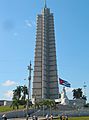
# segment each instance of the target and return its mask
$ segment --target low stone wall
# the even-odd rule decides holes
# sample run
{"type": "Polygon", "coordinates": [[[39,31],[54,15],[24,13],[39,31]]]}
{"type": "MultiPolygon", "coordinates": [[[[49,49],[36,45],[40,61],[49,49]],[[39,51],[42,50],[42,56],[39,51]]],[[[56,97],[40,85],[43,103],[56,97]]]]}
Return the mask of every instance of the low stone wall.
{"type": "MultiPolygon", "coordinates": [[[[26,110],[17,110],[19,111],[14,111],[8,112],[0,113],[0,120],[2,119],[3,114],[5,114],[7,118],[19,118],[27,116],[26,115],[26,110]]],[[[29,110],[28,114],[29,112],[29,115],[35,112],[34,110],[29,110]]]]}
{"type": "Polygon", "coordinates": [[[38,116],[44,116],[42,115],[46,116],[46,114],[50,115],[50,113],[54,116],[59,116],[63,114],[70,116],[89,116],[89,109],[82,109],[74,110],[70,110],[66,111],[68,110],[63,110],[63,111],[56,109],[58,110],[51,110],[51,113],[50,110],[41,111],[43,110],[41,110],[37,113],[34,114],[38,116]]]}
{"type": "Polygon", "coordinates": [[[82,99],[76,99],[74,100],[69,100],[69,102],[70,106],[81,107],[82,107],[86,104],[86,100],[82,99]]]}
{"type": "MultiPolygon", "coordinates": [[[[89,109],[81,109],[77,110],[65,111],[61,111],[57,109],[58,110],[51,110],[51,112],[54,118],[56,117],[54,116],[59,116],[63,114],[70,116],[89,116],[89,109]]],[[[26,117],[26,111],[24,110],[19,110],[21,111],[17,111],[9,112],[5,113],[7,117],[8,119],[13,118],[21,118],[26,117]]],[[[44,120],[46,115],[46,114],[50,115],[50,110],[49,109],[47,110],[42,111],[44,110],[29,110],[29,111],[30,116],[37,115],[35,116],[39,116],[39,117],[44,115],[44,120]]],[[[0,120],[2,120],[2,116],[4,113],[0,113],[0,120]]],[[[43,117],[42,118],[43,120],[43,117]]]]}

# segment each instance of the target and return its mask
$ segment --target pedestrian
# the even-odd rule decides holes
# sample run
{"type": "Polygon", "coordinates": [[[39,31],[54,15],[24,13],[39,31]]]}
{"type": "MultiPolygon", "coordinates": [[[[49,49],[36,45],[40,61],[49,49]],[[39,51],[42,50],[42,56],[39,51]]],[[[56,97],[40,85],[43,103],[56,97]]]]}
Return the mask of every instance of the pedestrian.
{"type": "Polygon", "coordinates": [[[2,116],[2,118],[3,120],[7,120],[7,118],[5,114],[2,116]]]}
{"type": "Polygon", "coordinates": [[[62,115],[62,120],[65,120],[65,115],[62,115]]]}
{"type": "Polygon", "coordinates": [[[53,115],[51,113],[50,120],[53,120],[53,115]]]}
{"type": "Polygon", "coordinates": [[[47,113],[46,118],[46,120],[49,120],[49,117],[47,113]]]}
{"type": "Polygon", "coordinates": [[[35,116],[35,120],[38,120],[38,118],[39,117],[35,116]]]}
{"type": "Polygon", "coordinates": [[[66,120],[68,120],[68,116],[66,114],[65,119],[66,120]]]}
{"type": "Polygon", "coordinates": [[[34,115],[32,118],[32,120],[36,120],[36,116],[34,115]]]}
{"type": "Polygon", "coordinates": [[[60,115],[60,120],[62,120],[62,115],[60,115]]]}

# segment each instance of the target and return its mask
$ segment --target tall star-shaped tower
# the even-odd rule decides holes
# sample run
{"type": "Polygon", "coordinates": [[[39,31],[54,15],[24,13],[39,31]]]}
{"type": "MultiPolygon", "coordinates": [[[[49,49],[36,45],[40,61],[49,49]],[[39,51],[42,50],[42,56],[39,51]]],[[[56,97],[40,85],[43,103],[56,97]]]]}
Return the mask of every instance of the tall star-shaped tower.
{"type": "Polygon", "coordinates": [[[39,100],[42,99],[54,99],[58,98],[58,94],[59,90],[58,85],[58,80],[57,69],[56,52],[55,38],[54,23],[54,18],[53,13],[51,13],[49,8],[47,8],[46,1],[46,0],[45,1],[44,8],[42,9],[42,13],[37,15],[37,20],[36,37],[35,53],[34,62],[34,68],[33,85],[32,98],[37,97],[35,98],[39,100]]]}

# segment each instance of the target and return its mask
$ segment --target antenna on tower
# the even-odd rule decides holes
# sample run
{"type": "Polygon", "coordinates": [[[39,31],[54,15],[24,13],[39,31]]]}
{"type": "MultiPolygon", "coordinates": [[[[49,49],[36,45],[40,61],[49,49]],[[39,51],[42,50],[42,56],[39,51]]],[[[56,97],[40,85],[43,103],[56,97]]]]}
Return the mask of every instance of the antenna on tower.
{"type": "Polygon", "coordinates": [[[44,7],[46,8],[47,7],[46,0],[44,0],[44,7]]]}

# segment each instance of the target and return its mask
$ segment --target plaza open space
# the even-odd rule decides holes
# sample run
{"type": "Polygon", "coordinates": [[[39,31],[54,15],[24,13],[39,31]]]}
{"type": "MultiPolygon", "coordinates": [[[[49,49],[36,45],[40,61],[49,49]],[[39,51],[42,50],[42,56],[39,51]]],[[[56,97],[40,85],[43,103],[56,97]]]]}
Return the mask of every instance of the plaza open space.
{"type": "MultiPolygon", "coordinates": [[[[67,120],[89,120],[89,117],[69,117],[69,119],[67,120]]],[[[26,120],[26,118],[12,118],[14,119],[9,119],[12,120],[26,120]]],[[[39,118],[38,119],[38,120],[42,120],[46,119],[41,117],[39,118]]],[[[60,120],[58,117],[57,119],[53,119],[56,120],[60,120]]],[[[30,120],[32,120],[32,118],[27,119],[30,120]]]]}

